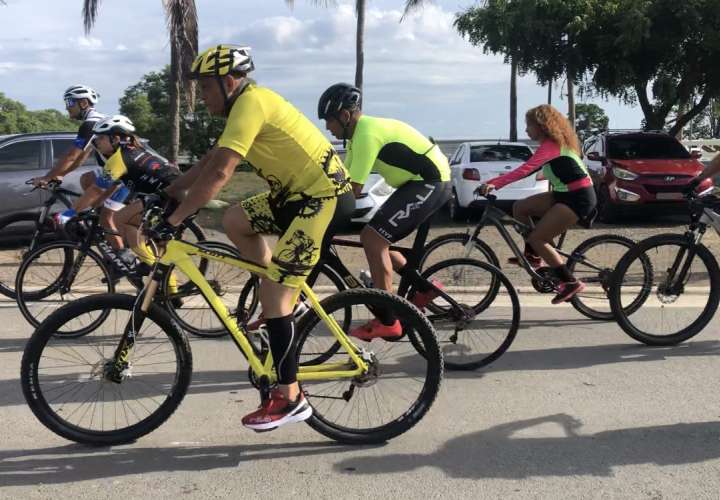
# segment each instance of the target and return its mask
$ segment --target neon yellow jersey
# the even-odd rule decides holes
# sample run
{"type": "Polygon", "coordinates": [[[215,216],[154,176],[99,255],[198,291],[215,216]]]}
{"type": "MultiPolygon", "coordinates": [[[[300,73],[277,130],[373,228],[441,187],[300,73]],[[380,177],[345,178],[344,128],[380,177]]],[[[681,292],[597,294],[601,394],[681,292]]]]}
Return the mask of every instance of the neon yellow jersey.
{"type": "Polygon", "coordinates": [[[271,194],[279,206],[285,201],[294,201],[308,196],[315,198],[333,197],[350,189],[347,172],[324,134],[290,103],[270,89],[250,84],[242,91],[233,104],[224,130],[216,146],[230,149],[243,156],[270,185],[271,194]]]}
{"type": "Polygon", "coordinates": [[[389,185],[397,188],[409,181],[416,180],[435,181],[448,181],[450,177],[450,170],[447,158],[436,145],[411,126],[398,120],[362,115],[358,121],[349,144],[347,155],[345,160],[352,182],[364,184],[372,170],[381,175],[389,185]]]}

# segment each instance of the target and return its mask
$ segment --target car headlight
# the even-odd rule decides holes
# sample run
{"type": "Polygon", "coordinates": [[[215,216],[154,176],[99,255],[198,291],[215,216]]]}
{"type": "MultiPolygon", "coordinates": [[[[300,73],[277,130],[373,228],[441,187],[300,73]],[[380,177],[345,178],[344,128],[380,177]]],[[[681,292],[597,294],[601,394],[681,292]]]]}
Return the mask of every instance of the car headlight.
{"type": "Polygon", "coordinates": [[[614,176],[618,179],[631,181],[637,179],[639,176],[636,174],[627,170],[617,167],[613,167],[612,171],[614,176]]]}
{"type": "Polygon", "coordinates": [[[394,188],[393,188],[383,181],[379,181],[371,190],[372,194],[379,197],[384,197],[388,196],[394,192],[394,188]]]}

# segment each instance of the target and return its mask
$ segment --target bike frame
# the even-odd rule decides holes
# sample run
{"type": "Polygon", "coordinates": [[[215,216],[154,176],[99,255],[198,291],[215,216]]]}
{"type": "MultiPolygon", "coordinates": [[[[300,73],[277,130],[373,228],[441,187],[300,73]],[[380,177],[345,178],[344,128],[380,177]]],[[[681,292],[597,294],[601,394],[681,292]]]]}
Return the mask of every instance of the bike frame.
{"type": "MultiPolygon", "coordinates": [[[[183,272],[199,289],[204,298],[229,332],[235,344],[248,361],[254,373],[260,378],[265,377],[273,384],[277,379],[273,366],[272,354],[268,352],[264,364],[258,357],[253,346],[247,338],[247,334],[238,324],[190,257],[195,256],[233,266],[265,277],[268,270],[260,265],[181,241],[171,240],[167,244],[163,253],[153,271],[149,285],[143,294],[140,309],[144,314],[148,311],[154,295],[171,266],[183,272]]],[[[312,308],[329,328],[335,338],[347,352],[355,368],[348,369],[348,362],[323,363],[311,366],[300,366],[297,377],[299,381],[318,380],[329,380],[355,377],[367,373],[368,365],[362,354],[363,350],[357,348],[333,318],[324,311],[318,298],[305,282],[297,290],[308,299],[312,308]]],[[[117,351],[116,362],[120,364],[126,362],[138,328],[134,324],[126,333],[117,351]]]]}
{"type": "MultiPolygon", "coordinates": [[[[489,201],[486,205],[480,220],[474,231],[466,244],[465,251],[467,257],[470,253],[473,245],[472,243],[478,236],[482,229],[488,225],[495,227],[515,256],[522,265],[523,269],[533,278],[542,282],[546,282],[548,278],[537,273],[526,258],[523,252],[515,242],[505,226],[507,224],[512,225],[516,232],[521,235],[527,234],[532,230],[532,226],[523,223],[512,217],[506,215],[505,212],[495,206],[489,201]]],[[[587,261],[584,257],[562,251],[562,248],[568,231],[563,231],[560,236],[557,245],[554,245],[555,250],[569,261],[581,262],[589,268],[599,272],[603,269],[587,261]]]]}
{"type": "MultiPolygon", "coordinates": [[[[404,297],[412,285],[423,284],[432,289],[456,310],[462,310],[461,306],[453,298],[424,278],[419,271],[419,265],[432,221],[428,220],[418,226],[415,239],[412,247],[403,247],[391,245],[388,250],[400,252],[405,258],[407,262],[403,270],[400,274],[401,278],[398,288],[397,295],[404,297]]],[[[331,247],[336,245],[345,247],[362,248],[362,243],[358,241],[339,238],[333,238],[330,244],[322,252],[320,261],[311,274],[315,278],[322,264],[326,263],[333,269],[340,272],[339,278],[350,288],[359,288],[364,287],[352,274],[344,264],[338,255],[331,247]]],[[[433,320],[437,316],[428,316],[433,320]]]]}
{"type": "Polygon", "coordinates": [[[37,248],[38,241],[41,234],[41,229],[51,207],[59,200],[67,209],[72,208],[72,204],[67,196],[72,196],[79,197],[80,194],[57,186],[50,189],[51,195],[46,202],[43,203],[43,207],[35,224],[35,230],[28,249],[31,251],[37,248]]]}

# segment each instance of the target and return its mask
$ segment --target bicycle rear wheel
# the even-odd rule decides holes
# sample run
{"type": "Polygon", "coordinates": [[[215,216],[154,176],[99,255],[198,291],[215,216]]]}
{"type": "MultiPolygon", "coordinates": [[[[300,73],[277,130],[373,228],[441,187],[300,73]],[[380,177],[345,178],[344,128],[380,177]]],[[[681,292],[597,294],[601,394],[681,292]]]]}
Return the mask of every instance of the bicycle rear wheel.
{"type": "MultiPolygon", "coordinates": [[[[458,309],[440,295],[427,306],[429,312],[428,317],[435,328],[446,368],[454,370],[474,370],[487,365],[498,359],[510,346],[516,337],[520,321],[520,305],[518,296],[511,282],[499,269],[485,262],[465,258],[448,260],[434,264],[421,274],[424,279],[441,283],[445,294],[460,305],[458,309]]],[[[410,288],[407,294],[411,301],[416,291],[410,288]]]]}
{"type": "MultiPolygon", "coordinates": [[[[226,327],[208,304],[197,285],[188,281],[180,287],[176,293],[165,293],[166,300],[165,305],[170,315],[178,324],[181,328],[194,335],[202,337],[220,337],[228,334],[226,327]]],[[[193,256],[192,260],[199,268],[200,264],[204,263],[203,275],[215,292],[225,304],[232,315],[236,315],[234,308],[246,283],[251,279],[251,274],[246,270],[221,262],[193,256]]],[[[198,245],[209,250],[225,254],[231,257],[240,258],[240,254],[234,247],[221,242],[207,241],[201,241],[198,245]]],[[[185,275],[171,267],[171,272],[167,273],[163,286],[163,290],[168,291],[170,277],[173,272],[178,280],[185,275]]]]}
{"type": "MultiPolygon", "coordinates": [[[[585,290],[572,298],[570,302],[576,310],[588,318],[606,321],[614,320],[608,296],[611,276],[618,262],[627,251],[635,246],[635,242],[627,237],[609,234],[603,234],[588,239],[581,243],[572,253],[567,262],[567,266],[571,273],[586,284],[585,290]]],[[[638,262],[639,266],[634,266],[632,272],[625,275],[624,280],[628,287],[631,283],[648,293],[638,293],[632,301],[625,304],[625,314],[631,314],[639,308],[646,300],[649,293],[647,285],[652,279],[652,264],[646,255],[640,255],[638,262]]]]}
{"type": "MultiPolygon", "coordinates": [[[[341,325],[350,310],[352,315],[352,326],[358,326],[373,317],[371,310],[383,309],[403,321],[404,338],[394,342],[376,339],[369,343],[355,340],[356,344],[370,364],[369,373],[352,379],[302,381],[302,388],[313,409],[313,416],[307,421],[313,429],[336,441],[352,444],[368,444],[385,442],[405,432],[418,423],[431,407],[438,393],[442,377],[443,362],[432,325],[417,309],[400,297],[375,289],[350,289],[325,298],[322,302],[323,309],[341,325]],[[421,345],[425,355],[416,351],[415,344],[421,345]]],[[[298,327],[298,358],[301,369],[321,365],[318,361],[318,353],[327,353],[337,340],[313,310],[303,316],[298,327]]],[[[349,363],[348,353],[341,349],[332,354],[328,361],[332,363],[349,363]]]]}
{"type": "Polygon", "coordinates": [[[124,334],[123,330],[130,320],[136,296],[106,294],[83,298],[66,305],[49,316],[32,335],[25,349],[21,366],[21,384],[26,401],[40,422],[59,436],[83,444],[108,446],[131,442],[150,432],[166,421],[180,404],[190,383],[192,368],[192,358],[187,338],[174,327],[171,319],[163,309],[153,304],[144,318],[120,381],[110,381],[107,375],[114,361],[116,351],[124,334]],[[81,338],[55,334],[61,331],[76,329],[76,324],[85,324],[97,315],[110,315],[109,321],[81,338]]]}
{"type": "Polygon", "coordinates": [[[705,246],[695,243],[685,236],[674,234],[663,234],[646,239],[636,245],[620,260],[613,274],[609,296],[613,314],[623,331],[638,342],[653,346],[665,346],[678,344],[698,334],[712,319],[720,301],[720,272],[717,261],[705,246]],[[628,280],[624,277],[638,274],[637,268],[642,266],[645,258],[651,262],[653,271],[652,279],[640,286],[632,280],[628,280]],[[641,308],[634,310],[626,307],[643,294],[647,297],[641,308]],[[680,272],[686,268],[687,273],[680,272]]]}
{"type": "MultiPolygon", "coordinates": [[[[68,241],[59,241],[39,248],[25,256],[16,276],[16,301],[23,316],[33,327],[37,327],[46,317],[66,303],[88,295],[113,292],[114,284],[109,271],[102,257],[91,249],[83,250],[79,243],[68,241]]],[[[82,336],[96,328],[106,318],[101,315],[89,324],[79,325],[74,330],[64,330],[57,332],[69,336],[82,336]]]]}

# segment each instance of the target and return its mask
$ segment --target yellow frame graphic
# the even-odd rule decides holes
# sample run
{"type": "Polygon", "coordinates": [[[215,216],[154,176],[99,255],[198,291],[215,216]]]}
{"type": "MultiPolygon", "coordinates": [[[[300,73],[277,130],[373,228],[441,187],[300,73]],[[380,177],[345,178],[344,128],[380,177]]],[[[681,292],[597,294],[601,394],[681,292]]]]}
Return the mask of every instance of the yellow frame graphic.
{"type": "MultiPolygon", "coordinates": [[[[268,353],[264,364],[256,355],[244,331],[240,327],[192,260],[191,256],[198,256],[205,259],[219,262],[263,276],[266,276],[266,269],[254,263],[181,241],[172,240],[167,243],[165,251],[159,259],[160,264],[174,267],[186,275],[198,288],[210,306],[220,319],[246,357],[256,377],[267,376],[271,382],[275,382],[276,378],[271,353],[268,353]]],[[[343,363],[338,362],[299,367],[298,381],[327,380],[356,377],[367,372],[369,366],[358,353],[358,349],[334,319],[324,311],[317,296],[307,284],[303,283],[298,290],[298,294],[302,292],[308,299],[312,308],[329,328],[333,335],[348,354],[351,362],[343,363]]]]}

